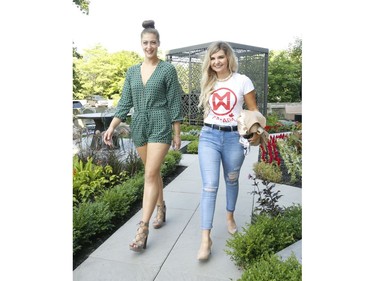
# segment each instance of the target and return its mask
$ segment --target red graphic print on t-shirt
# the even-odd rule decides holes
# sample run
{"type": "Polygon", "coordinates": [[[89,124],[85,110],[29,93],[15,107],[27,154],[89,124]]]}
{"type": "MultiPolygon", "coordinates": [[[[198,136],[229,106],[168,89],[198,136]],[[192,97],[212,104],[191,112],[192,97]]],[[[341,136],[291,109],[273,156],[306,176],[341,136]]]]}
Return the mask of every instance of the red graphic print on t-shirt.
{"type": "Polygon", "coordinates": [[[212,110],[216,115],[221,116],[231,113],[237,102],[237,97],[233,91],[227,88],[220,88],[213,92],[211,96],[212,106],[212,110]]]}

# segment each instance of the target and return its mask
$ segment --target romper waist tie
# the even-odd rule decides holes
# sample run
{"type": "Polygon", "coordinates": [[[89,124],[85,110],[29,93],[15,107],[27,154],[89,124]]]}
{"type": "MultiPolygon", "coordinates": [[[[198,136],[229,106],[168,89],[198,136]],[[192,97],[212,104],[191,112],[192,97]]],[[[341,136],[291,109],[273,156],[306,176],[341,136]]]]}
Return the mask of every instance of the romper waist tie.
{"type": "Polygon", "coordinates": [[[145,110],[140,110],[134,111],[133,115],[135,118],[139,116],[140,116],[144,117],[148,119],[148,118],[150,114],[150,113],[160,111],[167,111],[167,109],[165,108],[149,108],[145,110]]]}
{"type": "Polygon", "coordinates": [[[204,126],[207,126],[212,128],[215,129],[223,131],[236,131],[238,130],[238,126],[223,126],[215,124],[212,124],[204,123],[204,126]]]}

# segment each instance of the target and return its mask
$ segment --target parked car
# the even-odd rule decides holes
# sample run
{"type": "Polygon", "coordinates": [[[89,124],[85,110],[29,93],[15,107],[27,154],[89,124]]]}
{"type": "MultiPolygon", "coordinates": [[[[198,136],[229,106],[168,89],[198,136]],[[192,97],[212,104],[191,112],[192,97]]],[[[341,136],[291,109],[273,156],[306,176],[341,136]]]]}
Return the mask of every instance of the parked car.
{"type": "Polygon", "coordinates": [[[103,97],[99,95],[93,95],[86,98],[87,102],[90,106],[96,107],[103,106],[108,107],[108,100],[103,97]]]}
{"type": "Polygon", "coordinates": [[[73,100],[73,109],[76,108],[80,109],[81,108],[83,107],[83,103],[82,105],[81,101],[77,100],[73,100]]]}
{"type": "Polygon", "coordinates": [[[73,113],[74,115],[82,113],[83,105],[81,102],[82,101],[77,100],[73,100],[73,113]]]}

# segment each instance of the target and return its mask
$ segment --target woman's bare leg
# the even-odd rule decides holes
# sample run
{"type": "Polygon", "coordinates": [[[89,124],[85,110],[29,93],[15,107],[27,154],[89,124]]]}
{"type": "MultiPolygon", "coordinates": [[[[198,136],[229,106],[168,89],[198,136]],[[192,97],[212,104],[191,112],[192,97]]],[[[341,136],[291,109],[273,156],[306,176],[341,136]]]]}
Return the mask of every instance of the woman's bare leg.
{"type": "Polygon", "coordinates": [[[144,187],[143,200],[142,221],[149,222],[153,212],[157,203],[161,205],[163,204],[163,190],[161,172],[161,166],[168,151],[170,146],[169,144],[157,143],[148,143],[147,145],[137,148],[137,150],[144,164],[145,168],[145,174],[144,187]]]}
{"type": "Polygon", "coordinates": [[[163,182],[162,177],[160,177],[159,186],[159,195],[157,201],[157,205],[162,206],[163,206],[164,202],[163,193],[163,182]]]}

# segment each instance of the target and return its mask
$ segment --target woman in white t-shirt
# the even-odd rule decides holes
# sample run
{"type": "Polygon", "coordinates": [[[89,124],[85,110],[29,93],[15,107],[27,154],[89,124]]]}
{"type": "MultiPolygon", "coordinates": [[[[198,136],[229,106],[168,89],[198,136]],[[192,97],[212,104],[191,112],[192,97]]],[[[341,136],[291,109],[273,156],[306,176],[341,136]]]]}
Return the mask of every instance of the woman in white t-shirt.
{"type": "MultiPolygon", "coordinates": [[[[244,146],[239,142],[240,136],[237,130],[237,119],[245,103],[248,110],[258,111],[256,103],[256,93],[252,82],[247,76],[237,73],[238,65],[234,52],[230,45],[225,42],[219,41],[211,44],[207,50],[203,61],[202,70],[201,93],[198,107],[202,107],[204,111],[204,124],[200,134],[198,151],[202,183],[201,202],[200,207],[202,236],[200,248],[198,252],[197,259],[201,261],[207,260],[211,253],[212,240],[210,236],[213,222],[217,193],[219,186],[220,166],[222,162],[226,187],[226,220],[228,232],[234,234],[238,230],[233,216],[238,195],[240,169],[244,159],[244,146]]],[[[255,134],[248,141],[254,141],[260,136],[255,134]]]]}

